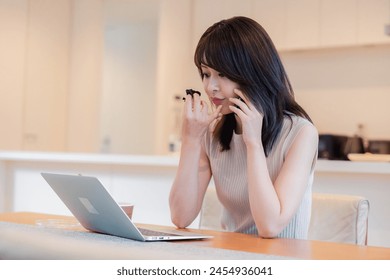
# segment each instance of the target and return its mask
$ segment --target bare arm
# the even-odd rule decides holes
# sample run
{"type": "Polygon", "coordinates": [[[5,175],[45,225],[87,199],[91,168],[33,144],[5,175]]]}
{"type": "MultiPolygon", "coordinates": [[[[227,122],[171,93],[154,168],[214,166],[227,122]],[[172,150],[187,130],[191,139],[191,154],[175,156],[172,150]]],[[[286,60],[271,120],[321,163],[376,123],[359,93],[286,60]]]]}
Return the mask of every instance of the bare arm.
{"type": "Polygon", "coordinates": [[[311,167],[317,146],[317,133],[313,126],[306,126],[301,129],[290,149],[281,170],[274,183],[270,179],[263,149],[258,147],[251,146],[247,146],[248,176],[248,188],[250,200],[251,211],[254,217],[260,235],[264,237],[274,237],[284,229],[298,209],[309,180],[311,167]]]}
{"type": "Polygon", "coordinates": [[[182,133],[182,143],[180,159],[178,169],[171,190],[169,200],[172,221],[177,227],[181,228],[186,227],[192,223],[200,211],[204,195],[211,177],[210,165],[207,157],[201,146],[202,138],[212,122],[218,119],[220,108],[209,116],[207,105],[201,101],[199,95],[195,94],[193,98],[188,95],[186,101],[184,113],[182,133]]]}
{"type": "MultiPolygon", "coordinates": [[[[318,143],[318,135],[316,129],[312,126],[307,126],[303,127],[296,137],[286,156],[285,161],[274,183],[270,178],[263,147],[260,141],[261,135],[262,115],[245,99],[246,106],[243,102],[235,100],[231,101],[240,106],[241,110],[231,106],[231,108],[240,118],[242,122],[243,138],[247,146],[248,188],[251,211],[260,236],[265,237],[275,237],[285,228],[295,213],[299,206],[308,183],[311,167],[316,151],[318,143]]],[[[241,92],[237,92],[242,98],[244,97],[241,92]]]]}

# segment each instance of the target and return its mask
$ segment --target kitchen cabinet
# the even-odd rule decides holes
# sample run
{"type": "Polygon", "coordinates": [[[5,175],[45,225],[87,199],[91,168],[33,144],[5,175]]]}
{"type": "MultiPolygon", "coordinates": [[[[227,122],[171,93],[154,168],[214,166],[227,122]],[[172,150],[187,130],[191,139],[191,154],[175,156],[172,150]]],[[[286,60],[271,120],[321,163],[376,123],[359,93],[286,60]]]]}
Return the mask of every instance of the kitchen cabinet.
{"type": "Polygon", "coordinates": [[[321,1],[321,7],[319,20],[320,30],[320,46],[323,47],[351,46],[357,43],[358,20],[357,18],[358,4],[356,0],[345,0],[341,1],[337,0],[328,0],[324,1],[321,1]]]}
{"type": "Polygon", "coordinates": [[[252,7],[252,0],[212,0],[214,1],[206,0],[195,0],[193,3],[193,21],[194,39],[193,43],[195,47],[201,36],[206,30],[209,27],[213,24],[223,19],[229,18],[235,16],[241,15],[250,17],[252,13],[251,9],[252,7]]]}
{"type": "Polygon", "coordinates": [[[19,150],[22,145],[23,115],[23,97],[24,89],[23,84],[25,55],[26,51],[25,45],[26,41],[27,11],[28,7],[26,1],[6,0],[8,1],[0,1],[0,64],[1,62],[0,72],[0,149],[19,150]]]}
{"type": "Polygon", "coordinates": [[[283,51],[289,51],[310,49],[359,46],[381,44],[390,44],[390,36],[385,34],[384,29],[385,25],[390,23],[390,0],[345,0],[341,1],[337,0],[300,0],[296,1],[290,0],[254,0],[252,17],[263,25],[273,40],[278,50],[283,51]]]}
{"type": "Polygon", "coordinates": [[[35,1],[21,0],[15,1],[8,0],[0,2],[0,60],[2,66],[0,72],[0,149],[17,150],[64,150],[65,142],[67,107],[66,97],[68,93],[68,78],[70,19],[70,2],[66,0],[56,1],[35,1]]]}
{"type": "Polygon", "coordinates": [[[358,12],[357,16],[358,20],[358,31],[357,44],[361,45],[384,44],[390,44],[390,35],[385,35],[384,28],[386,24],[390,25],[390,0],[358,0],[358,12]]]}
{"type": "Polygon", "coordinates": [[[239,15],[252,17],[263,25],[274,41],[278,49],[292,49],[311,48],[319,46],[319,26],[320,0],[277,0],[273,1],[267,0],[253,0],[237,1],[233,0],[227,1],[219,0],[213,1],[201,0],[197,0],[194,4],[193,14],[194,18],[193,24],[194,30],[194,41],[196,42],[204,31],[212,24],[221,19],[239,15]]]}
{"type": "Polygon", "coordinates": [[[256,20],[267,30],[277,49],[282,51],[286,50],[307,49],[319,47],[320,41],[319,37],[320,33],[319,17],[320,13],[320,0],[254,0],[253,5],[253,12],[252,17],[256,20]]]}
{"type": "Polygon", "coordinates": [[[286,40],[285,36],[286,32],[285,25],[286,27],[286,9],[285,0],[255,0],[253,8],[253,18],[261,24],[267,32],[273,41],[277,49],[286,49],[286,40]]]}
{"type": "Polygon", "coordinates": [[[73,2],[68,0],[46,1],[20,0],[0,0],[0,61],[2,66],[0,72],[0,149],[9,150],[63,151],[67,149],[89,151],[98,151],[97,143],[98,112],[101,75],[101,69],[99,65],[102,55],[99,51],[102,49],[103,39],[102,15],[94,6],[102,5],[102,1],[77,1],[73,2]],[[97,26],[91,29],[93,19],[92,15],[95,15],[97,26]],[[97,33],[95,41],[90,40],[97,33]]]}
{"type": "Polygon", "coordinates": [[[300,49],[315,48],[319,47],[320,37],[319,39],[320,31],[319,33],[320,24],[319,26],[320,10],[320,0],[286,0],[286,14],[285,31],[286,49],[300,49]]]}
{"type": "Polygon", "coordinates": [[[356,46],[379,44],[390,43],[390,36],[386,35],[384,31],[385,24],[390,24],[390,0],[345,0],[341,1],[335,0],[321,0],[320,30],[320,43],[321,47],[356,46]]]}
{"type": "Polygon", "coordinates": [[[28,49],[25,61],[25,77],[23,135],[23,149],[28,150],[64,150],[67,121],[67,103],[69,70],[70,18],[70,1],[62,0],[55,3],[44,1],[30,1],[28,17],[27,40],[26,44],[28,49]]]}

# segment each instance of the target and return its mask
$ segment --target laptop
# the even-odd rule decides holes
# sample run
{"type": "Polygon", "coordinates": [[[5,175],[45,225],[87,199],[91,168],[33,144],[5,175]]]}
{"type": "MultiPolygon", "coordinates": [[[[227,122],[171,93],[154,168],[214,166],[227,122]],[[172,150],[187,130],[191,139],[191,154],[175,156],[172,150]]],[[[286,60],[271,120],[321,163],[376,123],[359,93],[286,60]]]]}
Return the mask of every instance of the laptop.
{"type": "Polygon", "coordinates": [[[153,241],[182,240],[212,238],[211,236],[174,230],[154,231],[137,227],[113,198],[99,180],[95,177],[47,173],[40,173],[43,177],[83,227],[91,231],[141,241],[153,241]]]}

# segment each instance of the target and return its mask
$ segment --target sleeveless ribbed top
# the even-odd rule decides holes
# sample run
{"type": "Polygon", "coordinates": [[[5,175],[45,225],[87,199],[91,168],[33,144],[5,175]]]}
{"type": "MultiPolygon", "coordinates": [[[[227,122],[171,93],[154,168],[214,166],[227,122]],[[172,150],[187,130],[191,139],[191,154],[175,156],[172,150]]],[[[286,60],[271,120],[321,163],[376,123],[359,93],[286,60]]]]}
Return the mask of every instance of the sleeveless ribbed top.
{"type": "MultiPolygon", "coordinates": [[[[212,174],[218,197],[223,207],[221,222],[222,227],[227,231],[238,232],[257,235],[258,233],[250,210],[248,193],[247,176],[247,163],[246,146],[241,135],[233,133],[230,150],[221,152],[217,139],[213,139],[211,133],[207,132],[204,138],[202,145],[209,158],[212,174]]],[[[301,117],[290,115],[292,119],[285,117],[280,135],[276,141],[273,148],[267,158],[267,164],[270,177],[273,182],[275,181],[284,161],[286,155],[297,134],[303,126],[312,125],[309,121],[301,117]]],[[[315,163],[317,158],[317,153],[314,157],[309,181],[301,203],[296,213],[290,222],[286,227],[277,237],[286,238],[307,239],[308,229],[310,221],[311,207],[311,189],[313,181],[315,163]]]]}

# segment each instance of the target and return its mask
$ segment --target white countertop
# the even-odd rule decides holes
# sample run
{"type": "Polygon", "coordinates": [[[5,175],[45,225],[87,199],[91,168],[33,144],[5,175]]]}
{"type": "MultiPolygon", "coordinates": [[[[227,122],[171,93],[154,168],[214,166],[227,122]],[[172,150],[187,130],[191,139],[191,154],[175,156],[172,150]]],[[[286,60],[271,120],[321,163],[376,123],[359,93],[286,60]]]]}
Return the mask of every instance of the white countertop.
{"type": "MultiPolygon", "coordinates": [[[[168,155],[164,156],[160,155],[135,155],[111,154],[70,153],[40,152],[2,151],[4,152],[0,152],[0,162],[47,162],[80,163],[96,164],[121,165],[153,166],[170,167],[177,167],[179,160],[178,156],[168,155]]],[[[315,172],[352,173],[383,174],[390,174],[390,163],[386,162],[367,162],[323,160],[319,159],[317,163],[315,172]]]]}
{"type": "Polygon", "coordinates": [[[0,161],[17,162],[17,161],[22,162],[48,162],[79,163],[102,164],[126,165],[161,166],[174,167],[178,166],[179,158],[176,156],[141,155],[108,154],[77,153],[40,152],[22,152],[18,151],[12,152],[0,152],[0,161]]]}
{"type": "Polygon", "coordinates": [[[321,159],[317,161],[316,170],[317,173],[326,172],[331,173],[329,172],[336,173],[356,173],[377,174],[390,174],[390,163],[386,162],[367,162],[347,161],[325,160],[321,160],[321,159]]]}

